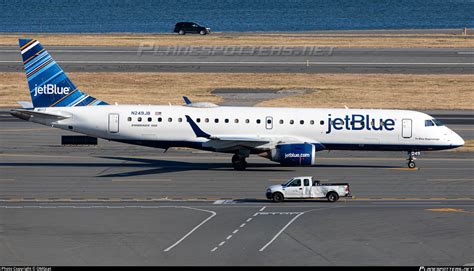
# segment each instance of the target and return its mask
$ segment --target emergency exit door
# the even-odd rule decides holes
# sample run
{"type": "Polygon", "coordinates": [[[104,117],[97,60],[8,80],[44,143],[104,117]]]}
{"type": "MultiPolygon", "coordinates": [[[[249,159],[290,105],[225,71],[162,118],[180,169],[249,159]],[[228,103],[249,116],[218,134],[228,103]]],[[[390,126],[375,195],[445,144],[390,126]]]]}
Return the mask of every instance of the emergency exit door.
{"type": "Polygon", "coordinates": [[[109,113],[108,124],[108,132],[111,133],[118,133],[119,131],[119,114],[115,113],[111,113],[110,115],[109,113]]]}

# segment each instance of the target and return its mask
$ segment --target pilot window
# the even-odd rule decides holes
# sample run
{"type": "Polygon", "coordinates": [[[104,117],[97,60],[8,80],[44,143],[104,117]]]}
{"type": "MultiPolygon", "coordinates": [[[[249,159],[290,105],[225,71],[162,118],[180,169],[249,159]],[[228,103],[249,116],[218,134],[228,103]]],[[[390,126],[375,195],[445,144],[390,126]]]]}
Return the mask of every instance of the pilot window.
{"type": "Polygon", "coordinates": [[[133,119],[130,117],[128,117],[127,120],[130,121],[133,119]]]}
{"type": "Polygon", "coordinates": [[[310,184],[309,180],[310,179],[304,179],[304,186],[309,186],[309,182],[310,184]]]}
{"type": "Polygon", "coordinates": [[[425,127],[435,126],[435,124],[430,120],[425,120],[425,127]]]}
{"type": "Polygon", "coordinates": [[[301,186],[301,181],[300,179],[296,179],[294,180],[287,186],[292,187],[297,187],[301,186]]]}
{"type": "Polygon", "coordinates": [[[431,120],[434,122],[436,126],[445,126],[443,125],[445,124],[440,121],[436,119],[431,120]]]}

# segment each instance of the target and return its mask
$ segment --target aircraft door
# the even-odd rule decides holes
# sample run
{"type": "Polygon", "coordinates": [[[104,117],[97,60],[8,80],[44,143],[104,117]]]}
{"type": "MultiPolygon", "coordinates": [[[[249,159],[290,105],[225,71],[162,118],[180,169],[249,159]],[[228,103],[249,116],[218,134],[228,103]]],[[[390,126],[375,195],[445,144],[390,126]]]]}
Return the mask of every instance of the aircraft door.
{"type": "Polygon", "coordinates": [[[402,137],[407,139],[412,137],[412,120],[410,119],[403,119],[402,122],[402,137]]]}
{"type": "Polygon", "coordinates": [[[119,131],[119,114],[115,113],[110,113],[108,117],[108,132],[111,133],[118,133],[119,131]]]}
{"type": "Polygon", "coordinates": [[[266,129],[272,129],[273,127],[273,118],[268,116],[267,118],[266,116],[265,125],[266,129]]]}

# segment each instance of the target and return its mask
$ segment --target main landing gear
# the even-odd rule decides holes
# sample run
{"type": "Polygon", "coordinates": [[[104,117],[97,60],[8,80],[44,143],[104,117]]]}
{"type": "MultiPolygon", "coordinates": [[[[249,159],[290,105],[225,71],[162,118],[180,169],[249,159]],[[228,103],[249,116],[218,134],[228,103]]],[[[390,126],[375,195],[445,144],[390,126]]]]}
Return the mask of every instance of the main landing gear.
{"type": "Polygon", "coordinates": [[[412,169],[417,167],[415,163],[416,157],[420,155],[421,153],[418,151],[410,151],[409,153],[408,151],[409,158],[407,159],[408,161],[408,168],[412,169]]]}
{"type": "Polygon", "coordinates": [[[235,170],[237,170],[242,171],[246,169],[247,163],[245,160],[246,158],[247,157],[240,154],[234,154],[232,158],[232,163],[235,170]]]}

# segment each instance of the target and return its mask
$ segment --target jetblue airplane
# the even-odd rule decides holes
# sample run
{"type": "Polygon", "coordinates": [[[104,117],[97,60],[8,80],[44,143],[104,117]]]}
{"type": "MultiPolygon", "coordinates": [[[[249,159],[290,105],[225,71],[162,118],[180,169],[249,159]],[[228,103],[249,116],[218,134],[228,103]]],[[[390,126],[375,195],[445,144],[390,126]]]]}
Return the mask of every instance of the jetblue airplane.
{"type": "Polygon", "coordinates": [[[316,164],[318,151],[332,150],[408,151],[408,168],[414,168],[416,156],[422,151],[450,149],[462,146],[464,142],[462,138],[439,121],[424,113],[405,110],[294,108],[243,107],[219,106],[209,103],[194,103],[184,96],[185,104],[177,106],[167,105],[112,105],[88,95],[77,88],[39,42],[33,39],[20,39],[19,44],[31,96],[33,102],[19,102],[24,109],[13,109],[10,114],[22,119],[99,138],[131,144],[167,149],[171,147],[185,147],[232,154],[232,165],[237,170],[246,170],[246,159],[251,154],[257,154],[284,165],[295,166],[308,166],[316,164]]]}

